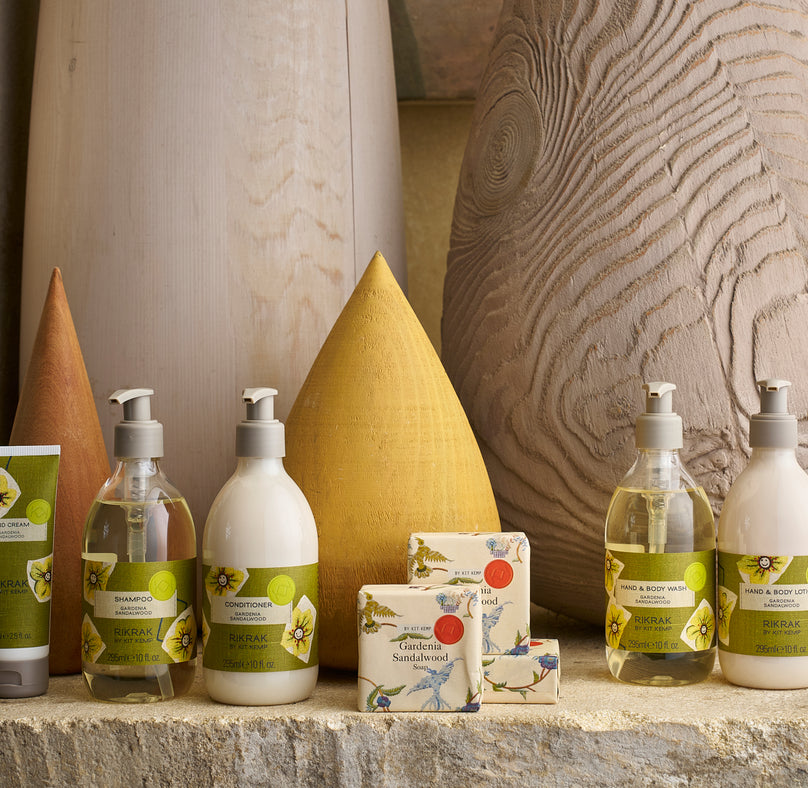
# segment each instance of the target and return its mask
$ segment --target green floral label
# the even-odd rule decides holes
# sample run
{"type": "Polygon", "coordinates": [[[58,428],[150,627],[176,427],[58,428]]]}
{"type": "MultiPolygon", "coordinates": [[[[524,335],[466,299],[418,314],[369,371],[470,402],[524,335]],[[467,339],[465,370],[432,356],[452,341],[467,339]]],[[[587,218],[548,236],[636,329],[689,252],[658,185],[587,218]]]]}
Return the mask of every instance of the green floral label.
{"type": "Polygon", "coordinates": [[[203,565],[204,588],[203,609],[203,663],[206,668],[232,672],[261,672],[286,671],[315,666],[319,663],[316,625],[318,602],[318,565],[310,565],[276,568],[231,567],[220,565],[203,565]]]}
{"type": "Polygon", "coordinates": [[[717,609],[719,649],[733,653],[766,656],[808,656],[808,556],[754,555],[718,552],[718,582],[717,609]]]}
{"type": "Polygon", "coordinates": [[[605,555],[605,584],[607,593],[606,640],[611,648],[650,653],[684,653],[709,649],[714,645],[715,623],[715,550],[686,553],[644,553],[626,552],[608,549],[605,555]]]}
{"type": "Polygon", "coordinates": [[[179,663],[195,657],[197,627],[193,609],[196,560],[192,559],[163,562],[118,562],[112,554],[84,554],[82,561],[83,592],[82,657],[84,661],[98,664],[131,666],[179,663]]]}
{"type": "Polygon", "coordinates": [[[3,556],[0,571],[0,648],[22,648],[47,646],[49,641],[50,609],[53,568],[52,544],[59,457],[59,447],[4,447],[5,455],[0,455],[0,548],[3,556]]]}

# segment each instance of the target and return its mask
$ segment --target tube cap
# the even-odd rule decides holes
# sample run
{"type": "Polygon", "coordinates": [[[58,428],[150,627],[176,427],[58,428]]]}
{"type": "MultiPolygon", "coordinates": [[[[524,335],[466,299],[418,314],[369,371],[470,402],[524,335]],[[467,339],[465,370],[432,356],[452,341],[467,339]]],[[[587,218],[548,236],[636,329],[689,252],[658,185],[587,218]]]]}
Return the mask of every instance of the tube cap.
{"type": "Polygon", "coordinates": [[[246,418],[236,426],[236,456],[241,457],[264,458],[281,458],[285,456],[285,431],[283,423],[274,418],[274,398],[279,392],[273,388],[262,387],[244,389],[242,397],[246,407],[246,418]]]}
{"type": "Polygon", "coordinates": [[[151,419],[150,406],[150,398],[155,392],[151,389],[140,388],[116,390],[109,398],[109,402],[123,404],[123,420],[114,427],[114,457],[119,458],[163,458],[163,427],[161,423],[151,419]]]}
{"type": "Polygon", "coordinates": [[[18,660],[0,660],[0,698],[21,698],[38,696],[47,692],[49,679],[49,658],[45,656],[38,659],[18,660]]]}
{"type": "Polygon", "coordinates": [[[751,416],[749,441],[752,448],[796,448],[798,440],[797,417],[787,412],[787,388],[792,384],[785,380],[772,378],[756,381],[760,398],[760,413],[751,416]]]}
{"type": "Polygon", "coordinates": [[[683,447],[683,430],[681,417],[672,410],[672,393],[676,388],[675,384],[664,382],[651,382],[642,385],[646,393],[645,412],[637,418],[636,429],[636,445],[638,449],[679,449],[683,447]]]}

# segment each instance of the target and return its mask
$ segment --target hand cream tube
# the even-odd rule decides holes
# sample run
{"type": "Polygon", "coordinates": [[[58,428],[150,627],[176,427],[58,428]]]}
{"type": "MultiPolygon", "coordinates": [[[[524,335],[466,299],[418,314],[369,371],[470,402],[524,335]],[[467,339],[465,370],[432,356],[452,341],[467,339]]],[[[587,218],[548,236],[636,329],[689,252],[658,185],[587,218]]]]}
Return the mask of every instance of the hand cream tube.
{"type": "Polygon", "coordinates": [[[0,698],[19,698],[40,695],[47,691],[54,524],[60,446],[5,446],[0,449],[0,698]]]}

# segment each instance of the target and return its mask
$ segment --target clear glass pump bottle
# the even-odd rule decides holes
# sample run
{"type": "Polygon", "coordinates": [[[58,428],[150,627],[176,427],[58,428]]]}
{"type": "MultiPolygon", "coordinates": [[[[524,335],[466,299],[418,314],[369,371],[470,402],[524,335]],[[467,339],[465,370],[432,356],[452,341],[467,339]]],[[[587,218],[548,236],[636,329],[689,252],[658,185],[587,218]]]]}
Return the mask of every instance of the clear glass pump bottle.
{"type": "Polygon", "coordinates": [[[163,454],[162,425],[150,417],[150,389],[117,390],[109,400],[123,405],[124,419],[115,427],[116,468],[93,502],[85,524],[82,555],[83,573],[82,675],[94,699],[136,703],[163,700],[186,693],[193,682],[195,669],[196,621],[194,614],[196,540],[193,521],[185,499],[164,474],[159,462],[163,454]]]}
{"type": "Polygon", "coordinates": [[[710,504],[702,488],[691,478],[678,453],[683,444],[681,418],[671,410],[674,384],[654,381],[643,386],[646,393],[646,412],[638,416],[636,433],[637,459],[613,494],[606,518],[605,584],[608,596],[606,617],[607,663],[613,676],[628,683],[665,686],[693,683],[704,679],[712,670],[715,659],[714,632],[715,526],[710,504]]]}

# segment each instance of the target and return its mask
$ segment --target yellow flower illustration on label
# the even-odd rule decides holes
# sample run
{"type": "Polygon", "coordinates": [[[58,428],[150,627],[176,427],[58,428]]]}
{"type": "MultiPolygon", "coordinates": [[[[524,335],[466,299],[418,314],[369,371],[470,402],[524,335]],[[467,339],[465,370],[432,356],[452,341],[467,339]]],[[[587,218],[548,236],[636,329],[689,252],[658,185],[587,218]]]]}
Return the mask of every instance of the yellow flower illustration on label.
{"type": "Polygon", "coordinates": [[[729,645],[729,630],[730,618],[737,601],[737,595],[722,586],[719,586],[717,598],[718,602],[716,615],[717,621],[717,630],[719,640],[726,645],[729,645]]]}
{"type": "Polygon", "coordinates": [[[246,581],[249,575],[247,571],[231,567],[217,566],[211,566],[205,578],[205,587],[209,594],[217,596],[225,596],[229,594],[236,594],[246,581]]]}
{"type": "Polygon", "coordinates": [[[707,600],[703,600],[699,606],[687,622],[681,634],[681,638],[695,651],[707,650],[712,646],[715,629],[715,618],[712,609],[707,600]]]}
{"type": "Polygon", "coordinates": [[[314,627],[312,612],[310,610],[302,611],[296,607],[292,614],[292,620],[285,630],[281,639],[281,645],[288,651],[298,658],[302,654],[309,651],[310,647],[310,640],[314,627]]]}
{"type": "Polygon", "coordinates": [[[193,656],[195,644],[197,627],[192,608],[189,607],[176,618],[169,629],[162,643],[162,647],[175,663],[187,661],[193,656]]]}
{"type": "Polygon", "coordinates": [[[109,577],[114,568],[114,564],[90,560],[85,560],[83,578],[83,591],[85,600],[89,603],[95,605],[95,592],[98,590],[102,591],[106,589],[109,577]]]}
{"type": "Polygon", "coordinates": [[[791,556],[746,555],[736,563],[741,575],[748,578],[748,582],[756,584],[769,584],[774,582],[787,567],[791,561],[791,556]]]}
{"type": "Polygon", "coordinates": [[[624,567],[624,564],[618,560],[607,550],[605,560],[605,586],[610,595],[612,594],[615,581],[624,567]]]}
{"type": "Polygon", "coordinates": [[[12,506],[18,497],[20,492],[19,487],[13,477],[4,469],[0,468],[0,516],[4,515],[12,506]]]}
{"type": "Polygon", "coordinates": [[[89,617],[86,614],[82,622],[81,635],[81,650],[82,660],[91,663],[95,663],[99,655],[104,651],[106,647],[89,617]]]}
{"type": "Polygon", "coordinates": [[[45,602],[51,599],[52,571],[52,554],[43,558],[27,561],[28,582],[36,598],[40,602],[45,602]]]}
{"type": "Polygon", "coordinates": [[[612,648],[619,648],[620,640],[630,618],[631,614],[623,608],[621,608],[614,604],[609,604],[606,619],[606,638],[608,645],[612,648]]]}

